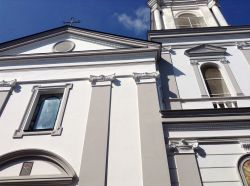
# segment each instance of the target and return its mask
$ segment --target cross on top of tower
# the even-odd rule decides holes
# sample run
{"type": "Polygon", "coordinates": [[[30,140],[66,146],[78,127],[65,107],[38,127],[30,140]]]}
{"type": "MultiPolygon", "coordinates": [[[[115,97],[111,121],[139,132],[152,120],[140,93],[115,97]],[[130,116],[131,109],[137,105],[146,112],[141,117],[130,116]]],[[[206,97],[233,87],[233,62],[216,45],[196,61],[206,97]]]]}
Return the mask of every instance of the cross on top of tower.
{"type": "Polygon", "coordinates": [[[79,24],[80,22],[80,20],[76,20],[73,16],[72,18],[71,16],[70,21],[64,21],[65,26],[66,25],[73,26],[73,24],[79,24]]]}

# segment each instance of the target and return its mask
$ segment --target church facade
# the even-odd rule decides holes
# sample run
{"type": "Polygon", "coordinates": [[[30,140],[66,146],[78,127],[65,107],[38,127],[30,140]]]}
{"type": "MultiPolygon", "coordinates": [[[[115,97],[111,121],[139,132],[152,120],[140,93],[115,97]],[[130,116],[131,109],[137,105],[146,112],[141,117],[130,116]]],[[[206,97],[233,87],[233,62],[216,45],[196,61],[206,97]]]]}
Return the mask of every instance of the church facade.
{"type": "Polygon", "coordinates": [[[151,29],[148,34],[148,41],[135,39],[69,26],[65,26],[19,39],[0,44],[0,69],[1,73],[0,94],[0,185],[7,186],[31,185],[36,186],[160,186],[250,186],[250,114],[250,87],[247,82],[250,74],[250,26],[229,26],[218,6],[218,2],[214,0],[149,0],[148,4],[151,11],[151,29]]]}

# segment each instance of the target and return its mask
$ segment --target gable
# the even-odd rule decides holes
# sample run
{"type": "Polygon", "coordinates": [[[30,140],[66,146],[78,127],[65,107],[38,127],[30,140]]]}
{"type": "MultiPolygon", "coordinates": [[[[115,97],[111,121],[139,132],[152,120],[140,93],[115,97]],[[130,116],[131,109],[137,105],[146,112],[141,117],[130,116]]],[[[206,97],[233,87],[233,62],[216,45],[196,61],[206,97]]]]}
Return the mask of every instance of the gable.
{"type": "Polygon", "coordinates": [[[65,34],[58,36],[47,39],[46,39],[32,43],[22,46],[9,50],[0,53],[2,55],[11,55],[30,54],[45,53],[49,53],[58,52],[56,51],[55,50],[55,46],[66,41],[72,43],[73,47],[71,48],[73,48],[72,52],[98,50],[118,49],[121,48],[129,48],[129,46],[116,44],[111,42],[106,42],[99,40],[91,39],[93,38],[82,37],[70,34],[65,34]]]}
{"type": "Polygon", "coordinates": [[[200,45],[196,47],[189,49],[185,51],[185,55],[189,56],[190,57],[208,56],[216,56],[220,55],[221,56],[226,54],[226,50],[228,49],[224,48],[215,46],[206,44],[202,44],[204,45],[200,45]]]}
{"type": "Polygon", "coordinates": [[[77,28],[73,27],[66,26],[40,33],[30,36],[16,40],[1,44],[0,45],[0,56],[11,55],[36,54],[43,53],[66,52],[77,52],[103,50],[128,49],[133,48],[147,47],[150,45],[157,45],[151,42],[150,42],[133,39],[104,33],[77,28]],[[59,47],[60,51],[56,50],[59,47]]]}

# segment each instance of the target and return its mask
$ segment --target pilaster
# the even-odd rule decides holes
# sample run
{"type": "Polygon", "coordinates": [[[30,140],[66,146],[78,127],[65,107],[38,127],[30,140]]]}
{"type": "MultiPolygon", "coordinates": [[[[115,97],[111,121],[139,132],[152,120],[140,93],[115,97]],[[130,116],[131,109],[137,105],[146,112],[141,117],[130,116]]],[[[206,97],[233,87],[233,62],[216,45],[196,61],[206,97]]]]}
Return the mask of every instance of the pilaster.
{"type": "Polygon", "coordinates": [[[169,171],[168,163],[165,148],[165,144],[162,125],[159,110],[159,106],[157,90],[156,85],[156,78],[160,76],[158,72],[154,72],[152,73],[134,73],[134,78],[137,84],[138,96],[139,119],[139,123],[141,144],[142,168],[143,180],[143,186],[171,186],[170,176],[169,171]]]}
{"type": "Polygon", "coordinates": [[[169,142],[169,149],[174,155],[175,163],[176,165],[178,178],[179,186],[192,186],[202,186],[202,183],[197,162],[196,155],[196,151],[199,147],[199,145],[197,141],[187,141],[183,139],[179,141],[173,141],[169,142]]]}
{"type": "Polygon", "coordinates": [[[91,101],[90,104],[88,119],[85,136],[82,157],[80,172],[79,181],[80,186],[106,186],[107,162],[107,155],[109,132],[109,126],[111,98],[112,82],[115,78],[115,75],[105,76],[104,74],[99,76],[90,76],[89,79],[92,85],[91,101]]]}

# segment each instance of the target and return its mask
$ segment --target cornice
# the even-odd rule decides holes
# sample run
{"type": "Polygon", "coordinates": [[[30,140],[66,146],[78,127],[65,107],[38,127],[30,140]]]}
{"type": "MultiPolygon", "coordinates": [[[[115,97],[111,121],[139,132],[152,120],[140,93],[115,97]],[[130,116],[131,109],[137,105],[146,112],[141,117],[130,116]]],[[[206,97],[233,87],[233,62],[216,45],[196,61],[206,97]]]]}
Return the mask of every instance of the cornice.
{"type": "Polygon", "coordinates": [[[50,30],[32,35],[18,39],[0,44],[0,52],[23,46],[29,44],[54,37],[65,34],[70,34],[84,37],[90,39],[99,40],[102,42],[106,42],[113,43],[113,45],[118,46],[124,45],[130,47],[138,48],[139,47],[160,48],[160,44],[149,41],[123,36],[112,34],[91,30],[80,28],[68,26],[65,26],[61,27],[50,30]]]}
{"type": "Polygon", "coordinates": [[[34,59],[51,58],[70,57],[92,56],[95,57],[95,56],[108,55],[127,54],[135,53],[152,52],[156,52],[156,54],[157,56],[160,51],[160,49],[150,48],[131,48],[127,49],[115,49],[101,50],[81,51],[74,52],[60,53],[45,53],[29,54],[25,54],[9,56],[0,56],[0,61],[8,61],[19,60],[34,59]]]}
{"type": "Polygon", "coordinates": [[[201,36],[221,35],[234,34],[243,34],[247,33],[250,34],[250,26],[225,26],[221,27],[208,27],[198,28],[192,29],[194,28],[180,29],[162,30],[158,30],[150,31],[149,34],[149,40],[157,39],[158,38],[162,38],[189,37],[196,36],[194,37],[201,36]]]}

